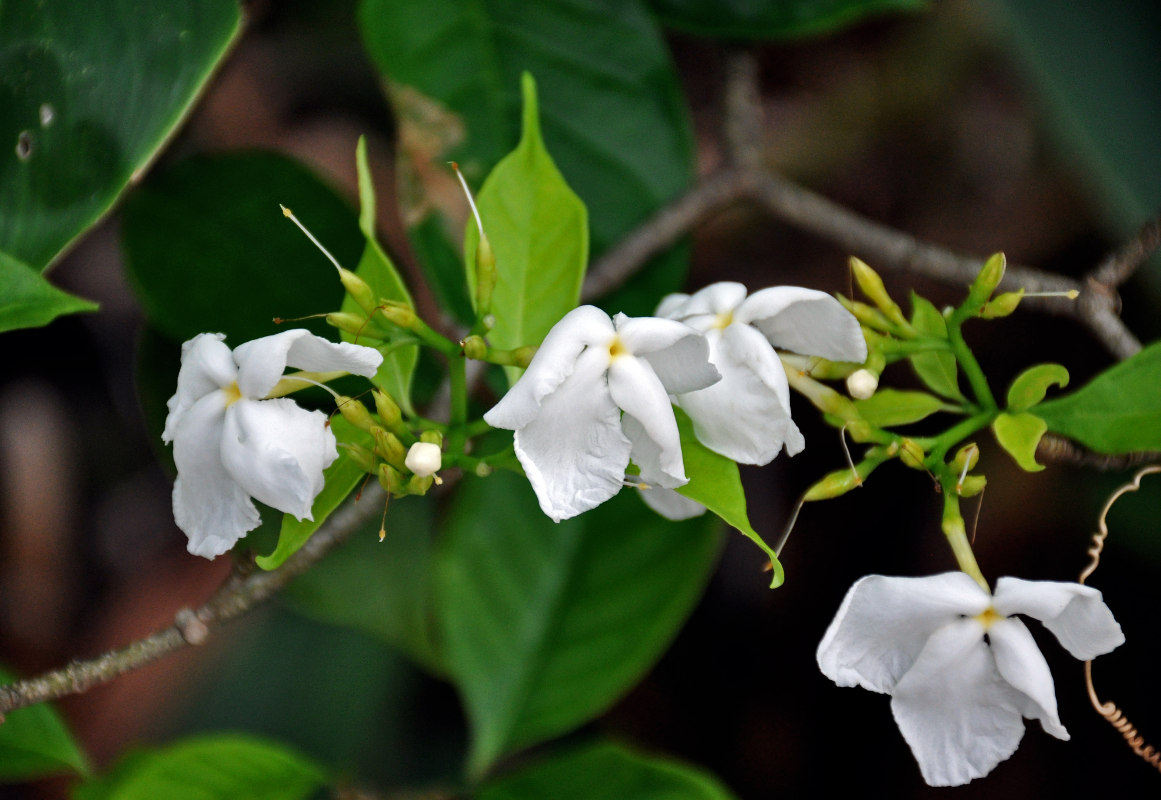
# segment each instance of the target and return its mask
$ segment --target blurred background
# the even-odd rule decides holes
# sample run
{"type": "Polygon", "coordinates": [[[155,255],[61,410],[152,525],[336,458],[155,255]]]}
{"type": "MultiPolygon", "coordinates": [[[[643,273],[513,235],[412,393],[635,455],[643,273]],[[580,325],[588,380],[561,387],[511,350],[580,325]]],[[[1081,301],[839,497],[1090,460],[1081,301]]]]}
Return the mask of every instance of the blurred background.
{"type": "MultiPolygon", "coordinates": [[[[948,0],[919,13],[884,15],[828,36],[746,44],[759,57],[764,115],[763,158],[779,172],[875,220],[941,245],[1079,276],[1161,208],[1161,48],[1161,14],[1151,2],[1057,4],[1042,0],[982,3],[948,0]]],[[[115,647],[169,623],[178,608],[201,604],[229,571],[229,561],[190,557],[172,520],[167,456],[142,410],[136,373],[144,316],[124,270],[118,212],[93,231],[51,272],[55,284],[101,303],[101,313],[61,318],[44,329],[4,333],[0,401],[0,661],[26,675],[115,647]]],[[[850,584],[864,574],[921,575],[955,568],[938,527],[940,500],[927,477],[890,463],[856,493],[804,509],[783,555],[788,580],[777,592],[766,589],[759,551],[737,534],[727,535],[719,567],[688,624],[646,679],[589,728],[710,769],[742,798],[872,791],[917,798],[944,792],[926,787],[881,695],[833,686],[816,668],[814,650],[850,584]]],[[[276,736],[376,787],[428,787],[454,783],[467,744],[463,716],[455,693],[369,633],[313,621],[308,584],[193,648],[61,704],[64,714],[100,766],[136,744],[164,742],[193,730],[236,729],[276,736]]],[[[355,2],[272,1],[247,3],[248,29],[155,169],[160,174],[192,156],[261,148],[299,160],[355,206],[354,142],[365,134],[378,187],[380,237],[417,288],[420,273],[393,197],[396,123],[355,25],[355,2]]],[[[1104,498],[1128,476],[1054,465],[1036,476],[1023,473],[989,440],[980,440],[989,485],[980,503],[975,547],[985,575],[1075,581],[1104,498]]],[[[1107,555],[1091,583],[1104,592],[1129,641],[1095,665],[1098,692],[1122,706],[1150,740],[1161,743],[1161,701],[1156,692],[1160,477],[1114,509],[1107,555]]],[[[1031,723],[1020,749],[988,778],[955,791],[960,797],[1082,796],[1110,787],[1154,787],[1158,778],[1088,706],[1081,666],[1038,626],[1030,625],[1054,672],[1061,717],[1073,740],[1059,743],[1031,723]]],[[[707,219],[691,235],[690,291],[717,280],[800,285],[851,295],[845,251],[740,205],[707,219]]],[[[997,390],[1032,362],[1062,362],[1078,386],[1113,360],[1080,326],[1060,318],[1022,311],[1007,320],[970,327],[969,341],[997,390]]],[[[777,538],[803,489],[844,462],[837,435],[796,400],[796,419],[810,446],[799,456],[743,471],[753,524],[769,541],[777,538]]],[[[721,163],[721,90],[727,43],[671,30],[665,33],[693,119],[699,172],[721,163]]],[[[1157,338],[1161,269],[1155,259],[1122,290],[1125,320],[1144,342],[1157,338]]],[[[939,305],[959,301],[962,289],[882,270],[896,298],[913,288],[939,305]]],[[[66,797],[64,780],[0,789],[4,797],[66,797]]],[[[378,520],[335,558],[373,560],[378,520]]],[[[434,527],[434,502],[418,501],[396,523],[434,527]]],[[[912,386],[914,378],[902,364],[884,374],[884,385],[912,386]]],[[[431,314],[435,295],[419,288],[418,304],[431,314]]]]}

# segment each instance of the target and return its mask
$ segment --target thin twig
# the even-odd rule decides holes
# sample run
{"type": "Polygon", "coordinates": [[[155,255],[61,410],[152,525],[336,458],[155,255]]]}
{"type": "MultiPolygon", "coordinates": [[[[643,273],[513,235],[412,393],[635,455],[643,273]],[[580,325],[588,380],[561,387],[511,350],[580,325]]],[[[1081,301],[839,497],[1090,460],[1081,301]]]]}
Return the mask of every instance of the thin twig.
{"type": "Polygon", "coordinates": [[[1104,471],[1120,471],[1147,464],[1161,464],[1161,452],[1145,451],[1115,455],[1107,455],[1093,452],[1083,448],[1066,438],[1048,433],[1040,441],[1036,450],[1036,460],[1041,463],[1048,462],[1077,466],[1089,467],[1104,471]]]}
{"type": "Polygon", "coordinates": [[[1112,290],[1121,285],[1156,251],[1161,247],[1161,214],[1141,228],[1133,238],[1107,256],[1087,278],[1112,290]]]}
{"type": "Polygon", "coordinates": [[[301,549],[275,571],[256,571],[244,576],[232,574],[205,604],[195,611],[184,609],[178,612],[173,625],[121,648],[88,660],[76,661],[60,669],[0,687],[0,721],[10,711],[37,703],[83,692],[192,644],[201,644],[217,626],[244,614],[265,601],[320,560],[332,549],[347,539],[352,531],[377,512],[381,499],[379,486],[375,485],[356,503],[350,503],[335,512],[301,549]]]}

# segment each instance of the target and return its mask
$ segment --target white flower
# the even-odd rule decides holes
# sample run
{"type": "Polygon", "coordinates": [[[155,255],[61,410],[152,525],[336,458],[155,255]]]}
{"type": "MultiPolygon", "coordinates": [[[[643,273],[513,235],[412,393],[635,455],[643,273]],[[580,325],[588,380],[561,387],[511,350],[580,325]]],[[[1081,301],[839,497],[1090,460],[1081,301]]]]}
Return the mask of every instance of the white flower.
{"type": "Polygon", "coordinates": [[[663,298],[656,315],[679,320],[707,334],[711,361],[722,375],[721,381],[703,390],[677,394],[674,400],[692,419],[696,436],[707,447],[738,462],[761,465],[770,462],[784,447],[791,457],[802,449],[805,441],[790,417],[789,385],[775,348],[842,361],[864,362],[867,348],[858,321],[832,297],[822,292],[798,287],[770,287],[747,296],[743,284],[732,282],[718,282],[690,295],[676,294],[663,298]]]}
{"type": "Polygon", "coordinates": [[[426,442],[415,442],[409,449],[405,458],[405,466],[414,474],[421,477],[433,476],[442,467],[442,452],[439,445],[426,442]]]}
{"type": "Polygon", "coordinates": [[[1023,614],[1040,620],[1075,658],[1089,660],[1122,644],[1125,636],[1097,590],[1079,584],[1000,578],[991,596],[964,572],[951,572],[923,578],[865,577],[854,583],[819,647],[817,657],[822,672],[841,686],[858,686],[892,695],[891,706],[896,721],[930,786],[960,785],[985,775],[1014,752],[1024,732],[1023,718],[1038,719],[1049,734],[1066,741],[1069,737],[1058,716],[1052,675],[1025,624],[1011,615],[1023,614]]]}
{"type": "Polygon", "coordinates": [[[231,352],[222,334],[202,334],[184,343],[176,393],[169,399],[163,441],[173,443],[178,474],[172,495],[176,524],[188,535],[188,551],[210,559],[230,549],[236,541],[259,524],[259,514],[250,497],[301,519],[310,519],[312,502],[324,486],[322,471],[337,458],[336,442],[323,413],[301,409],[290,399],[263,399],[278,383],[287,365],[315,372],[344,371],[372,378],[383,358],[377,350],[357,345],[333,343],[299,328],[244,343],[231,352]]]}
{"type": "Polygon", "coordinates": [[[592,306],[582,306],[568,313],[551,329],[523,376],[484,418],[491,426],[515,430],[515,451],[538,497],[542,510],[555,521],[573,517],[608,500],[623,487],[630,458],[639,466],[642,480],[651,485],[673,487],[686,483],[678,430],[668,395],[705,387],[719,378],[709,361],[705,337],[688,327],[670,319],[614,317],[592,306]]]}

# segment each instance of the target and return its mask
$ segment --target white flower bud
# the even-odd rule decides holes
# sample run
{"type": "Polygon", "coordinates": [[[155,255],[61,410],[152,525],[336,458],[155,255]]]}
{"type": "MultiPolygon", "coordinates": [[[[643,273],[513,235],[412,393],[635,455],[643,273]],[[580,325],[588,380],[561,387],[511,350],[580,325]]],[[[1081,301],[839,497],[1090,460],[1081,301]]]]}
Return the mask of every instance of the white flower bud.
{"type": "Polygon", "coordinates": [[[846,381],[847,390],[851,397],[857,399],[866,399],[871,397],[876,391],[878,384],[878,378],[871,372],[865,369],[859,369],[851,374],[846,381]]]}
{"type": "Polygon", "coordinates": [[[440,445],[424,442],[417,442],[410,447],[405,459],[405,466],[414,474],[421,477],[433,476],[442,466],[442,455],[440,445]]]}

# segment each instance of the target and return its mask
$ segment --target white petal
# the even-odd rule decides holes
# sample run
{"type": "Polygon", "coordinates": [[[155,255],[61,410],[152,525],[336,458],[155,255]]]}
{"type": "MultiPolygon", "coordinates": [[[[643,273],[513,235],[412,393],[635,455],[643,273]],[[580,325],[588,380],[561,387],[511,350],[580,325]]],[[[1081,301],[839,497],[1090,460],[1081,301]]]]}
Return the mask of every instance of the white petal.
{"type": "Polygon", "coordinates": [[[891,706],[896,722],[919,764],[924,779],[932,786],[961,785],[986,774],[1015,751],[1025,730],[1020,708],[1022,697],[999,676],[992,653],[982,638],[983,627],[977,620],[966,618],[944,625],[930,637],[912,666],[895,685],[891,706]]]}
{"type": "Polygon", "coordinates": [[[763,465],[770,462],[785,447],[788,455],[794,455],[802,449],[804,440],[790,416],[789,389],[784,368],[770,345],[760,333],[749,326],[733,324],[720,333],[712,330],[707,336],[711,350],[711,358],[723,377],[719,382],[699,391],[677,395],[676,402],[692,418],[696,437],[708,448],[740,463],[763,465]]]}
{"type": "Polygon", "coordinates": [[[656,486],[640,490],[641,499],[655,512],[668,519],[678,521],[694,518],[705,514],[707,510],[705,506],[678,493],[674,490],[656,486]]]}
{"type": "Polygon", "coordinates": [[[573,517],[606,501],[621,489],[632,445],[621,429],[620,413],[610,396],[605,374],[609,354],[594,346],[581,354],[571,374],[540,402],[539,414],[515,433],[515,451],[546,515],[557,521],[573,517]]]}
{"type": "Polygon", "coordinates": [[[689,294],[673,293],[662,298],[655,311],[653,316],[675,319],[680,319],[682,315],[682,309],[684,305],[689,298],[689,294]]]}
{"type": "Polygon", "coordinates": [[[1002,615],[1024,614],[1040,620],[1073,656],[1082,660],[1089,660],[1114,649],[1125,641],[1124,635],[1098,590],[1076,583],[1062,582],[1030,581],[1008,577],[998,579],[995,595],[995,607],[1002,615]]]}
{"type": "Polygon", "coordinates": [[[741,283],[729,281],[724,281],[708,285],[691,296],[682,310],[681,318],[697,315],[715,315],[733,312],[741,305],[746,297],[747,291],[746,287],[741,283]]]}
{"type": "Polygon", "coordinates": [[[223,343],[224,333],[203,333],[183,343],[181,361],[176,392],[168,401],[169,412],[162,437],[165,442],[173,441],[174,435],[182,415],[190,406],[209,393],[231,385],[235,381],[237,370],[228,347],[223,343]]]}
{"type": "Polygon", "coordinates": [[[630,351],[636,356],[646,360],[669,395],[699,390],[715,383],[720,379],[719,371],[710,363],[709,345],[705,335],[682,323],[654,318],[627,318],[618,331],[630,351]]]}
{"type": "Polygon", "coordinates": [[[825,293],[799,287],[771,287],[754,293],[745,300],[735,313],[735,321],[749,323],[757,327],[776,348],[836,360],[862,363],[866,358],[866,344],[858,322],[837,300],[825,293]]]}
{"type": "Polygon", "coordinates": [[[999,673],[1004,680],[1025,696],[1026,701],[1020,709],[1024,717],[1040,720],[1045,731],[1062,740],[1068,740],[1069,736],[1059,719],[1052,675],[1044,658],[1026,627],[1019,619],[1011,618],[996,622],[989,627],[988,636],[999,673]]]}
{"type": "Polygon", "coordinates": [[[688,326],[675,320],[656,317],[628,317],[620,312],[614,316],[613,321],[617,335],[631,355],[639,356],[673,347],[685,338],[700,335],[688,326]]]}
{"type": "Polygon", "coordinates": [[[265,396],[279,380],[287,366],[310,371],[344,371],[370,378],[374,376],[383,356],[372,348],[346,343],[336,343],[315,335],[304,329],[293,329],[247,342],[234,349],[234,359],[239,366],[238,385],[244,397],[259,399],[265,396]]]}
{"type": "MultiPolygon", "coordinates": [[[[484,415],[484,420],[494,427],[516,430],[528,424],[536,416],[544,398],[557,389],[572,373],[578,357],[586,347],[607,348],[615,333],[612,322],[605,312],[592,306],[582,306],[571,311],[553,326],[538,349],[527,369],[499,402],[484,415]]],[[[606,351],[605,356],[607,367],[609,356],[606,351]]]]}
{"type": "Polygon", "coordinates": [[[311,505],[324,485],[323,470],[337,458],[336,440],[326,423],[326,416],[319,411],[305,411],[288,398],[259,401],[242,399],[227,409],[221,446],[222,462],[232,477],[249,495],[281,511],[292,514],[299,519],[311,519],[311,505]]]}
{"type": "Polygon", "coordinates": [[[646,482],[669,488],[686,483],[679,434],[673,410],[667,392],[647,362],[632,356],[620,356],[614,360],[608,371],[608,385],[612,400],[626,415],[638,424],[633,426],[623,422],[625,433],[633,443],[632,457],[641,469],[642,477],[646,482]]]}
{"type": "Polygon", "coordinates": [[[221,461],[220,452],[224,424],[226,395],[215,390],[188,408],[173,433],[173,453],[178,472],[173,491],[173,509],[176,524],[188,537],[188,551],[210,559],[227,551],[248,531],[256,527],[260,520],[258,512],[248,495],[229,475],[221,461]]]}
{"type": "Polygon", "coordinates": [[[890,693],[900,679],[912,666],[930,636],[940,627],[955,621],[962,615],[976,615],[987,608],[990,598],[970,577],[960,571],[919,578],[888,577],[875,575],[862,578],[851,587],[818,648],[817,657],[821,672],[841,686],[861,686],[876,692],[890,693]]]}

